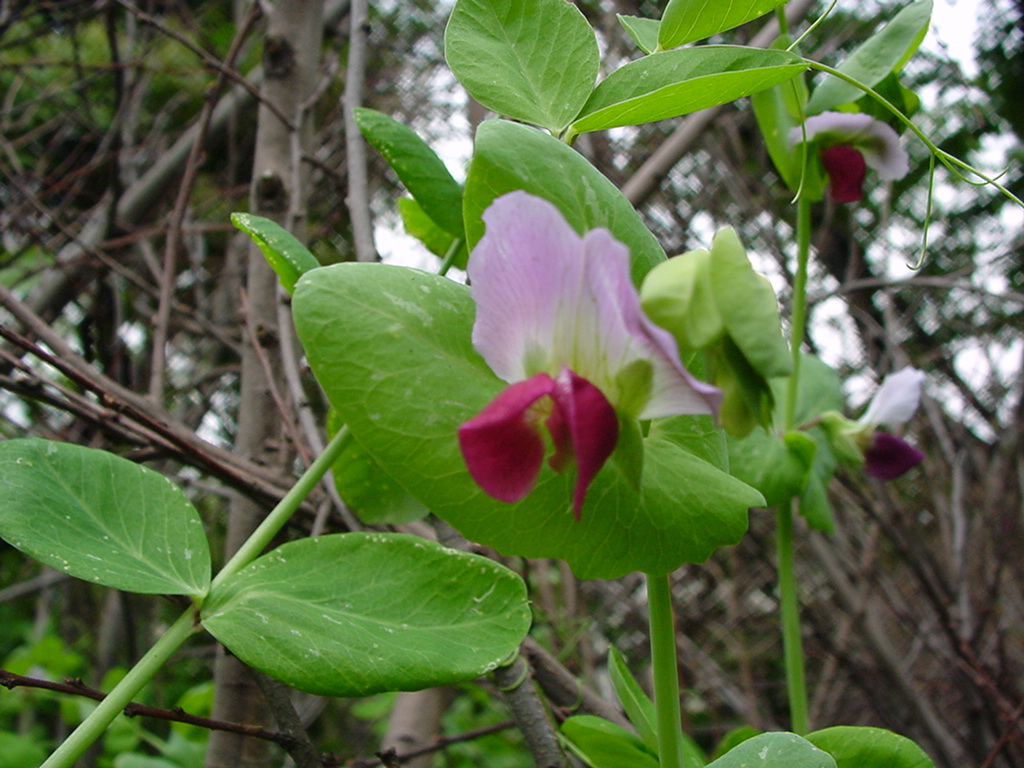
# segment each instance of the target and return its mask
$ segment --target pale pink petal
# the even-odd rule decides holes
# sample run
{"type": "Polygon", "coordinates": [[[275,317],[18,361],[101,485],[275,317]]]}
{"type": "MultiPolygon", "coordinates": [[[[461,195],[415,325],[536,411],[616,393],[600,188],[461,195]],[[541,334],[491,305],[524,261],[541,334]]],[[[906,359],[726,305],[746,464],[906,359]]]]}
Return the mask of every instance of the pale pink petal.
{"type": "Polygon", "coordinates": [[[468,273],[477,310],[472,343],[499,377],[511,382],[543,371],[554,377],[566,366],[601,390],[614,406],[634,405],[635,393],[623,391],[619,373],[635,362],[651,366],[651,390],[632,417],[649,418],[688,413],[713,414],[719,402],[719,390],[695,380],[682,365],[672,337],[645,318],[629,274],[629,251],[605,229],[594,229],[581,239],[553,204],[524,192],[514,192],[496,199],[483,215],[487,230],[470,257],[468,273]]]}
{"type": "MultiPolygon", "coordinates": [[[[559,432],[568,433],[576,463],[577,471],[573,502],[574,516],[579,520],[588,488],[596,475],[614,451],[618,439],[619,421],[614,409],[599,389],[569,369],[565,367],[555,381],[555,425],[550,419],[548,424],[556,443],[560,441],[559,432]]],[[[564,446],[551,459],[552,466],[559,470],[565,465],[564,446]]]]}
{"type": "Polygon", "coordinates": [[[483,490],[496,499],[510,503],[521,500],[533,489],[543,463],[545,445],[541,429],[543,414],[533,408],[539,399],[555,394],[555,381],[544,373],[508,386],[476,416],[460,426],[458,432],[460,447],[470,473],[483,490]]]}
{"type": "Polygon", "coordinates": [[[924,373],[909,366],[885,378],[869,404],[859,423],[866,425],[881,425],[892,426],[904,423],[910,419],[920,403],[922,384],[925,378],[924,373]]]}
{"type": "Polygon", "coordinates": [[[884,481],[890,480],[900,476],[919,464],[924,459],[924,454],[896,436],[883,432],[875,432],[871,444],[865,452],[865,471],[868,475],[884,481]]]}
{"type": "Polygon", "coordinates": [[[841,144],[826,148],[821,153],[821,160],[830,181],[829,189],[831,198],[837,203],[847,203],[859,201],[863,195],[863,186],[866,174],[866,165],[861,152],[849,145],[841,144]]]}

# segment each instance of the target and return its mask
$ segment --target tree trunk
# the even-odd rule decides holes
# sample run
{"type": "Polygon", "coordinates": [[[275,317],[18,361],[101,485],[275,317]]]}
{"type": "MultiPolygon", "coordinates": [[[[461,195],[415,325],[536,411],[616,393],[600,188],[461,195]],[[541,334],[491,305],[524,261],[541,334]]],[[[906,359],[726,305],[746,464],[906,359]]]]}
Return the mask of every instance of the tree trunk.
{"type": "MultiPolygon", "coordinates": [[[[269,5],[263,60],[265,81],[262,92],[265,101],[259,109],[251,201],[251,212],[273,219],[304,239],[305,193],[300,159],[308,136],[305,102],[311,97],[317,77],[323,16],[323,0],[294,0],[269,5]],[[292,125],[286,124],[275,112],[288,118],[292,125]]],[[[241,395],[235,452],[267,466],[269,473],[287,471],[289,455],[281,429],[281,417],[273,400],[266,371],[280,372],[279,336],[292,330],[279,327],[277,312],[277,279],[257,248],[249,248],[245,290],[247,297],[241,372],[241,395]],[[270,363],[265,368],[254,345],[258,344],[270,363]]],[[[265,725],[269,717],[260,691],[243,665],[221,649],[215,663],[214,718],[265,725]]],[[[266,743],[222,732],[212,732],[206,762],[207,768],[256,768],[268,765],[269,753],[266,743]]],[[[226,544],[227,555],[233,553],[261,521],[266,511],[237,494],[231,503],[226,544]]],[[[283,381],[275,384],[283,392],[285,388],[283,381]]]]}

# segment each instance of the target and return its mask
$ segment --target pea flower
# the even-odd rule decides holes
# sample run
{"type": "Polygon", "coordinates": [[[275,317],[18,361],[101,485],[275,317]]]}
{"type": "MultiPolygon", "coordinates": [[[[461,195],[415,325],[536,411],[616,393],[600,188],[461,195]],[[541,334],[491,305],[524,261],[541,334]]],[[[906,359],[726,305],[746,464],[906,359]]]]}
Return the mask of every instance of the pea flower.
{"type": "Polygon", "coordinates": [[[476,308],[472,343],[497,376],[510,384],[476,416],[458,428],[460,447],[472,478],[492,497],[510,503],[526,497],[536,484],[547,451],[542,424],[554,447],[549,466],[561,473],[575,465],[576,476],[571,508],[579,520],[589,485],[617,447],[621,421],[687,414],[715,414],[720,400],[719,390],[694,378],[681,363],[674,339],[645,316],[629,274],[629,251],[604,228],[593,229],[581,238],[551,203],[518,190],[496,199],[482,216],[487,230],[472,252],[467,271],[476,308]]]}
{"type": "Polygon", "coordinates": [[[852,422],[834,412],[823,415],[822,421],[840,455],[857,463],[863,463],[866,474],[884,481],[899,477],[922,461],[924,454],[898,437],[878,429],[879,425],[896,426],[909,420],[918,406],[921,396],[921,386],[925,376],[921,371],[908,367],[886,377],[858,421],[852,422]]]}
{"type": "Polygon", "coordinates": [[[900,143],[898,133],[888,125],[866,114],[826,111],[808,118],[801,130],[799,126],[790,130],[789,138],[792,145],[806,141],[820,146],[820,159],[830,181],[830,195],[836,203],[856,202],[863,197],[863,187],[868,166],[875,171],[883,181],[901,179],[909,170],[909,156],[900,143]]]}

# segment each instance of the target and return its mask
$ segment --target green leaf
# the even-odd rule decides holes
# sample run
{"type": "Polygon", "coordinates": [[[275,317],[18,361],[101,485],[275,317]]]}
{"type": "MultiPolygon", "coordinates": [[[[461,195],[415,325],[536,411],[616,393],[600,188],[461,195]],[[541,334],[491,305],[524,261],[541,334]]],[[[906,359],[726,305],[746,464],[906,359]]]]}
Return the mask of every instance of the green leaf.
{"type": "Polygon", "coordinates": [[[754,270],[734,229],[726,227],[717,232],[713,240],[710,263],[711,283],[718,307],[722,308],[722,318],[726,328],[733,341],[756,371],[766,378],[789,375],[792,371],[792,356],[788,345],[782,334],[778,303],[775,292],[768,280],[754,270]]]}
{"type": "Polygon", "coordinates": [[[433,254],[443,259],[447,256],[452,247],[458,248],[458,252],[452,263],[456,268],[465,269],[468,258],[468,250],[465,244],[464,236],[456,237],[441,229],[424,211],[416,200],[409,198],[400,198],[398,202],[400,212],[406,232],[420,240],[433,254]]]}
{"type": "Polygon", "coordinates": [[[660,21],[646,18],[617,14],[617,18],[620,24],[642,51],[647,55],[657,50],[660,21]]]}
{"type": "Polygon", "coordinates": [[[786,51],[761,49],[739,46],[700,46],[700,47],[659,52],[629,63],[614,71],[598,85],[569,129],[570,135],[622,126],[634,125],[674,117],[732,101],[788,80],[806,69],[807,65],[800,57],[786,51]]]}
{"type": "MultiPolygon", "coordinates": [[[[932,0],[920,0],[903,8],[887,25],[857,48],[837,69],[868,87],[873,87],[892,72],[900,70],[918,48],[927,32],[932,12],[932,0]]],[[[808,113],[813,115],[859,99],[864,94],[860,88],[827,74],[818,87],[814,89],[807,107],[808,113]]]]}
{"type": "Polygon", "coordinates": [[[486,121],[478,128],[474,154],[465,189],[465,217],[467,238],[471,248],[482,237],[484,229],[481,215],[496,197],[519,189],[548,200],[557,206],[564,217],[580,234],[597,227],[605,227],[631,251],[632,277],[636,285],[652,267],[665,259],[664,252],[633,207],[617,188],[580,154],[562,142],[535,129],[502,120],[486,121]]]}
{"type": "Polygon", "coordinates": [[[497,667],[512,655],[530,627],[531,615],[524,583],[513,572],[486,558],[449,549],[435,543],[404,534],[351,533],[329,535],[290,542],[257,559],[211,593],[202,610],[202,625],[244,662],[300,690],[321,695],[354,697],[392,690],[415,690],[473,679],[497,667]]]}
{"type": "Polygon", "coordinates": [[[830,755],[797,734],[782,732],[760,734],[744,741],[708,765],[708,768],[751,768],[751,766],[766,766],[766,768],[837,768],[836,762],[830,755]]]}
{"type": "Polygon", "coordinates": [[[761,732],[748,725],[741,725],[726,733],[715,747],[715,751],[712,759],[716,759],[740,744],[760,734],[761,732]]]}
{"type": "Polygon", "coordinates": [[[716,428],[712,417],[685,415],[652,421],[650,428],[649,437],[662,437],[718,468],[728,472],[729,464],[724,431],[716,428]]]}
{"type": "Polygon", "coordinates": [[[298,278],[307,271],[321,266],[313,254],[292,234],[272,220],[247,213],[232,213],[230,218],[233,224],[251,238],[259,248],[278,277],[285,290],[291,294],[298,278]]]}
{"type": "Polygon", "coordinates": [[[366,525],[400,524],[425,517],[430,512],[422,504],[391,478],[389,474],[375,461],[357,441],[353,440],[336,462],[332,471],[335,484],[339,494],[347,506],[366,525]]]}
{"type": "Polygon", "coordinates": [[[859,726],[836,726],[811,733],[807,737],[808,741],[831,755],[839,768],[934,768],[934,762],[914,741],[885,729],[859,726]]]}
{"type": "Polygon", "coordinates": [[[614,690],[627,717],[650,752],[657,753],[658,748],[656,716],[653,703],[632,675],[619,651],[611,646],[609,654],[609,672],[614,690]]]}
{"type": "Polygon", "coordinates": [[[182,491],[163,475],[108,452],[40,439],[20,439],[0,442],[0,487],[4,487],[4,498],[0,506],[0,536],[22,552],[51,567],[75,577],[125,591],[152,594],[178,594],[202,597],[209,587],[211,565],[208,545],[200,516],[182,491]]]}
{"type": "Polygon", "coordinates": [[[477,101],[500,115],[548,129],[558,135],[577,114],[593,88],[599,69],[599,53],[596,39],[589,23],[575,6],[562,0],[457,0],[445,32],[445,54],[447,62],[458,80],[477,101]]]}
{"type": "Polygon", "coordinates": [[[462,189],[439,157],[412,129],[382,113],[368,108],[356,108],[354,112],[354,119],[364,137],[385,159],[423,211],[437,226],[453,237],[464,237],[462,217],[462,189]]]}
{"type": "Polygon", "coordinates": [[[658,768],[659,762],[655,754],[646,747],[643,741],[620,726],[596,716],[588,715],[577,715],[567,719],[561,726],[561,732],[570,742],[573,749],[592,768],[658,768]]]}
{"type": "Polygon", "coordinates": [[[480,412],[504,387],[471,346],[474,306],[466,287],[417,270],[385,265],[349,263],[316,270],[299,282],[293,306],[298,332],[316,376],[355,437],[400,485],[469,538],[493,547],[506,554],[565,559],[581,578],[612,578],[634,570],[663,574],[686,562],[703,562],[717,547],[738,541],[746,528],[748,507],[762,503],[760,494],[656,433],[645,438],[641,497],[613,461],[608,463],[593,482],[580,522],[574,520],[570,508],[571,479],[544,467],[535,492],[516,505],[504,504],[484,495],[466,470],[457,441],[457,427],[480,412]]]}
{"type": "Polygon", "coordinates": [[[757,428],[743,439],[728,438],[731,471],[733,475],[762,493],[768,506],[781,506],[803,493],[808,483],[816,449],[815,443],[807,436],[798,432],[792,432],[782,437],[757,428]]]}
{"type": "Polygon", "coordinates": [[[732,29],[765,14],[786,2],[786,0],[734,0],[730,2],[709,2],[705,0],[669,0],[661,20],[658,39],[661,49],[675,48],[686,43],[704,39],[712,35],[732,29]]]}

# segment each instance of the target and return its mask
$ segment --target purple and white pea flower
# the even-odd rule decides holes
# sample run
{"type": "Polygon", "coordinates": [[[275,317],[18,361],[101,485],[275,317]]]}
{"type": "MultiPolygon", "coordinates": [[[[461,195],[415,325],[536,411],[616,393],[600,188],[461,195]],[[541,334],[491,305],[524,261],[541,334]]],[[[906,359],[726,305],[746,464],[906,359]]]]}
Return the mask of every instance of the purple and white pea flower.
{"type": "Polygon", "coordinates": [[[675,339],[645,316],[630,278],[628,249],[603,228],[594,229],[580,237],[552,203],[519,190],[496,199],[482,216],[487,230],[472,252],[467,269],[476,309],[472,343],[497,376],[510,384],[476,416],[459,426],[459,444],[471,476],[484,491],[503,502],[517,502],[529,494],[537,481],[547,449],[542,427],[548,431],[554,451],[548,463],[557,471],[577,470],[571,508],[579,520],[588,488],[617,445],[621,420],[657,418],[682,414],[716,414],[722,396],[719,390],[694,378],[681,363],[675,339]]]}
{"type": "Polygon", "coordinates": [[[924,457],[923,453],[894,435],[877,429],[879,425],[893,426],[905,423],[910,419],[920,403],[921,389],[926,374],[909,366],[886,377],[873,397],[861,418],[857,423],[862,433],[868,436],[867,443],[864,448],[865,472],[870,476],[883,480],[889,480],[900,476],[921,462],[924,457]]]}
{"type": "Polygon", "coordinates": [[[898,134],[888,125],[866,114],[827,111],[808,118],[802,127],[791,128],[789,139],[794,146],[804,141],[820,146],[820,158],[830,181],[830,195],[836,203],[856,202],[862,198],[867,168],[873,169],[883,181],[899,180],[909,172],[909,156],[900,143],[898,134]]]}
{"type": "Polygon", "coordinates": [[[834,411],[822,415],[821,422],[829,435],[832,446],[840,457],[852,464],[863,467],[867,475],[885,481],[901,476],[923,460],[924,454],[895,435],[879,429],[880,426],[892,427],[905,423],[910,419],[920,403],[924,373],[909,366],[886,377],[872,398],[860,419],[853,421],[834,411]]]}

